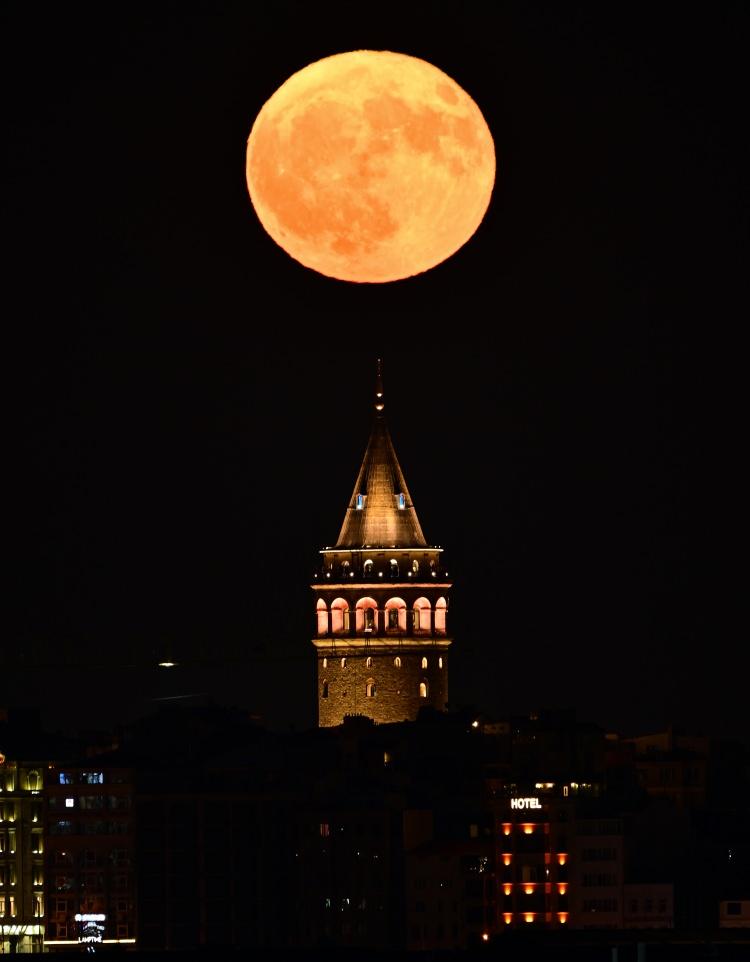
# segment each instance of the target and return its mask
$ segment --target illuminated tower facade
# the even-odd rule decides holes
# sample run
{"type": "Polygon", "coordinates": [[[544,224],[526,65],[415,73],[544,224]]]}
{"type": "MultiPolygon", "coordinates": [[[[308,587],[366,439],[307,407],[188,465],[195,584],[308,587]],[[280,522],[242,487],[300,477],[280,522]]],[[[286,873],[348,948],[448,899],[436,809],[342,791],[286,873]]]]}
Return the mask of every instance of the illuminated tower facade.
{"type": "Polygon", "coordinates": [[[322,564],[312,583],[317,629],[313,640],[317,658],[318,720],[320,727],[340,725],[346,715],[364,715],[379,723],[413,720],[423,705],[445,710],[448,697],[448,661],[451,642],[448,632],[448,610],[451,585],[443,565],[442,548],[427,544],[391,440],[386,421],[381,367],[378,361],[372,431],[336,545],[321,550],[322,564]]]}

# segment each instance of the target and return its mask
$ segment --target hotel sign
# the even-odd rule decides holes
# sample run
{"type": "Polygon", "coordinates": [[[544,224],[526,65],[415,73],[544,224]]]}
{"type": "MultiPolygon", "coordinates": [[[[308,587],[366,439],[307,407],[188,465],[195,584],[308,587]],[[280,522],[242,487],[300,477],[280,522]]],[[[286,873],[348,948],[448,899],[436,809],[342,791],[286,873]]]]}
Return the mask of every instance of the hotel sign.
{"type": "Polygon", "coordinates": [[[510,805],[511,809],[521,810],[530,809],[541,809],[542,806],[538,797],[518,797],[516,798],[511,798],[510,805]]]}

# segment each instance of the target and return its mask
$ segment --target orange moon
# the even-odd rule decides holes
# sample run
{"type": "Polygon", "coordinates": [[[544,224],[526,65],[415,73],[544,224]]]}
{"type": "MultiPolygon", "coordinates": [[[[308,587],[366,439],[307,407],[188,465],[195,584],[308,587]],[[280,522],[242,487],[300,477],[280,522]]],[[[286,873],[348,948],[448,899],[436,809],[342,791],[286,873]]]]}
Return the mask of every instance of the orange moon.
{"type": "Polygon", "coordinates": [[[294,260],[326,276],[352,282],[388,283],[427,271],[451,256],[473,236],[488,209],[495,178],[495,154],[492,136],[478,106],[456,82],[429,62],[399,53],[363,50],[330,56],[304,67],[279,87],[261,109],[253,125],[247,144],[246,175],[251,202],[265,230],[294,260]]]}

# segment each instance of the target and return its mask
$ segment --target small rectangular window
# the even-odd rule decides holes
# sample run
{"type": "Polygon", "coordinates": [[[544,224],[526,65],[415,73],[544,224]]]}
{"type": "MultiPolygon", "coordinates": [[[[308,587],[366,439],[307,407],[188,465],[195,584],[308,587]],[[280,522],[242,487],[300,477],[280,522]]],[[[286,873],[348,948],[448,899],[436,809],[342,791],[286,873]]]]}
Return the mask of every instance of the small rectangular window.
{"type": "Polygon", "coordinates": [[[357,494],[356,499],[356,510],[362,510],[364,506],[364,496],[361,494],[357,494]]]}
{"type": "Polygon", "coordinates": [[[406,505],[405,504],[405,495],[402,493],[398,493],[398,506],[399,510],[404,510],[406,505]]]}

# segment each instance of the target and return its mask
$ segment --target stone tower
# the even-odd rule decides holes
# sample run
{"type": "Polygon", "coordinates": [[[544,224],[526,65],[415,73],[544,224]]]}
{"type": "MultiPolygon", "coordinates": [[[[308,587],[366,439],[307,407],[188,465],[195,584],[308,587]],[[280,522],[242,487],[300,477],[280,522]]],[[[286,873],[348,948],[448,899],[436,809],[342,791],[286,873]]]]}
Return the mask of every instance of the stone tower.
{"type": "Polygon", "coordinates": [[[423,705],[445,710],[448,697],[448,654],[451,643],[447,630],[447,613],[451,584],[442,562],[442,548],[427,545],[391,440],[386,421],[381,367],[378,363],[372,431],[336,545],[321,550],[322,564],[313,582],[316,619],[315,649],[317,658],[318,722],[321,727],[341,724],[345,715],[364,715],[379,723],[413,720],[423,705]]]}

